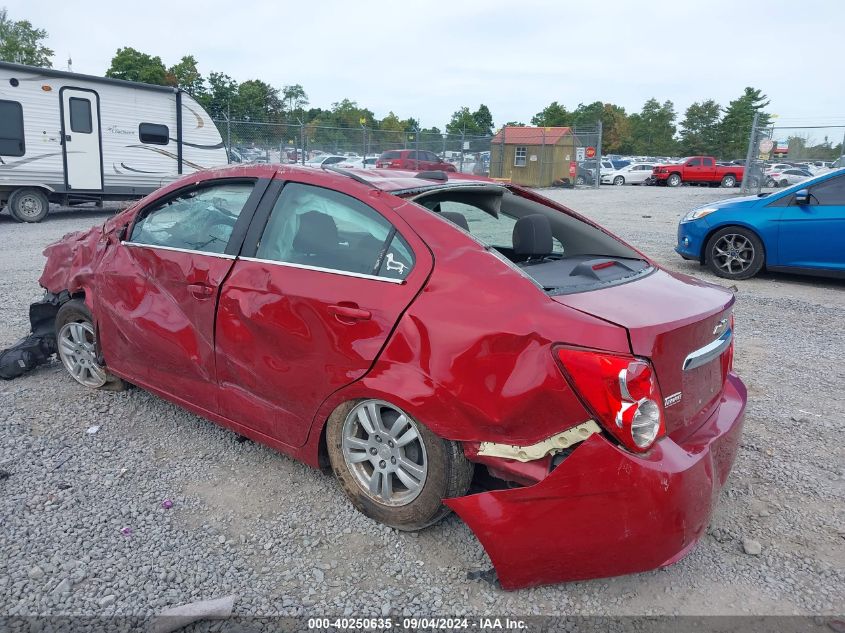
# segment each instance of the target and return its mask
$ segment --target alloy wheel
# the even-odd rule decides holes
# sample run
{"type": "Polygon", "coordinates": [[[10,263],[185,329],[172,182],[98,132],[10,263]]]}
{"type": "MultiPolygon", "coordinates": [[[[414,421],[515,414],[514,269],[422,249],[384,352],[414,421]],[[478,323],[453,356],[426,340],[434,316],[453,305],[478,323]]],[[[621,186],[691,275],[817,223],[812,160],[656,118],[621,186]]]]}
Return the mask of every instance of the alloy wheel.
{"type": "Polygon", "coordinates": [[[93,388],[99,388],[107,382],[108,377],[103,367],[97,362],[96,353],[96,340],[93,327],[91,323],[74,321],[65,324],[61,329],[58,336],[58,347],[59,355],[64,365],[73,378],[85,386],[93,388]]]}
{"type": "Polygon", "coordinates": [[[750,267],[755,257],[755,248],[749,239],[742,235],[736,234],[725,234],[713,246],[712,256],[716,266],[731,275],[742,273],[750,267]]]}
{"type": "Polygon", "coordinates": [[[408,415],[389,403],[377,400],[367,400],[356,405],[346,417],[342,431],[342,453],[347,466],[362,490],[372,499],[378,503],[389,506],[404,506],[413,501],[421,492],[426,482],[428,464],[425,446],[416,424],[408,415]]]}

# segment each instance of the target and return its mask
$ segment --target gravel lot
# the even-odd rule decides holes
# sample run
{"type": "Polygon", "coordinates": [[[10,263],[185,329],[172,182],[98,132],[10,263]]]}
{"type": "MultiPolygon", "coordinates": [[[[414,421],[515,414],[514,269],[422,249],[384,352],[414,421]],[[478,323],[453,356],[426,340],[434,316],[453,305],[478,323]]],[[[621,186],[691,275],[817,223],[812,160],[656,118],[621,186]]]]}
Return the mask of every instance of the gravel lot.
{"type": "MultiPolygon", "coordinates": [[[[171,605],[237,593],[237,614],[329,615],[592,614],[845,614],[845,543],[842,379],[845,375],[845,282],[770,274],[737,284],[737,370],[748,383],[750,400],[743,444],[708,534],[690,556],[668,569],[619,578],[569,584],[507,593],[481,580],[467,580],[467,571],[489,569],[490,562],[468,528],[453,516],[417,535],[378,526],[352,509],[332,477],[250,442],[136,388],[122,393],[85,391],[55,362],[19,379],[0,383],[0,470],[10,473],[0,484],[0,614],[151,614],[171,605]],[[173,509],[161,509],[164,498],[173,499],[173,509]],[[101,426],[96,434],[85,433],[94,424],[101,426]]],[[[724,282],[673,253],[677,219],[687,209],[728,195],[723,190],[610,187],[599,190],[545,192],[602,223],[670,268],[718,283],[724,282]]],[[[43,247],[68,232],[102,222],[110,211],[79,209],[54,213],[39,225],[15,224],[7,214],[0,214],[0,349],[28,331],[27,306],[38,296],[43,247]]]]}

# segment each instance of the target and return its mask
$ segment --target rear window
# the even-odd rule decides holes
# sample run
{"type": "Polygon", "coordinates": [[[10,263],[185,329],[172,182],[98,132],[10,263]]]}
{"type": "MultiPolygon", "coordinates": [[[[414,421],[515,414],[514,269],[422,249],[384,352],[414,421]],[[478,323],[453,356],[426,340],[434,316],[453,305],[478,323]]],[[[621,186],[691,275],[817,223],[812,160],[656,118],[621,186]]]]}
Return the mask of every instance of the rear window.
{"type": "Polygon", "coordinates": [[[386,160],[397,159],[401,158],[401,152],[397,151],[388,151],[381,154],[380,160],[386,160]]]}

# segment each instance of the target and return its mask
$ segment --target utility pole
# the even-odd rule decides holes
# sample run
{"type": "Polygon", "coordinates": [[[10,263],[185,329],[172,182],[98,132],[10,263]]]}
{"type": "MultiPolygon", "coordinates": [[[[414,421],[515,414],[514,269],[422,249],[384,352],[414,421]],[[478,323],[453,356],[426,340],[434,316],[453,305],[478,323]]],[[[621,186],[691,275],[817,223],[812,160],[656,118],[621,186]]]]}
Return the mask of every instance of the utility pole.
{"type": "Polygon", "coordinates": [[[760,114],[759,109],[754,115],[748,147],[741,186],[741,193],[748,193],[750,189],[750,173],[754,154],[757,144],[758,126],[760,114]]]}

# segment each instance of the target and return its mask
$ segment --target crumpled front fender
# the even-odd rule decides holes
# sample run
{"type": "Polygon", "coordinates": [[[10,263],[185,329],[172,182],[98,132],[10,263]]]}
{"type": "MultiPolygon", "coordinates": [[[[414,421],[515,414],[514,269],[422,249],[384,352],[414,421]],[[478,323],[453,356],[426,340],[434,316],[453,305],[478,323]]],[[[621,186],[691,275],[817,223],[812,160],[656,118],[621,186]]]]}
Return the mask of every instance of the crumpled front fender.
{"type": "Polygon", "coordinates": [[[730,373],[720,408],[683,446],[663,437],[646,455],[634,455],[624,451],[600,435],[592,435],[543,480],[533,486],[487,492],[444,501],[472,528],[493,562],[502,588],[509,589],[641,572],[670,564],[685,556],[706,531],[714,503],[733,463],[740,437],[746,398],[745,388],[739,378],[730,373]]]}

